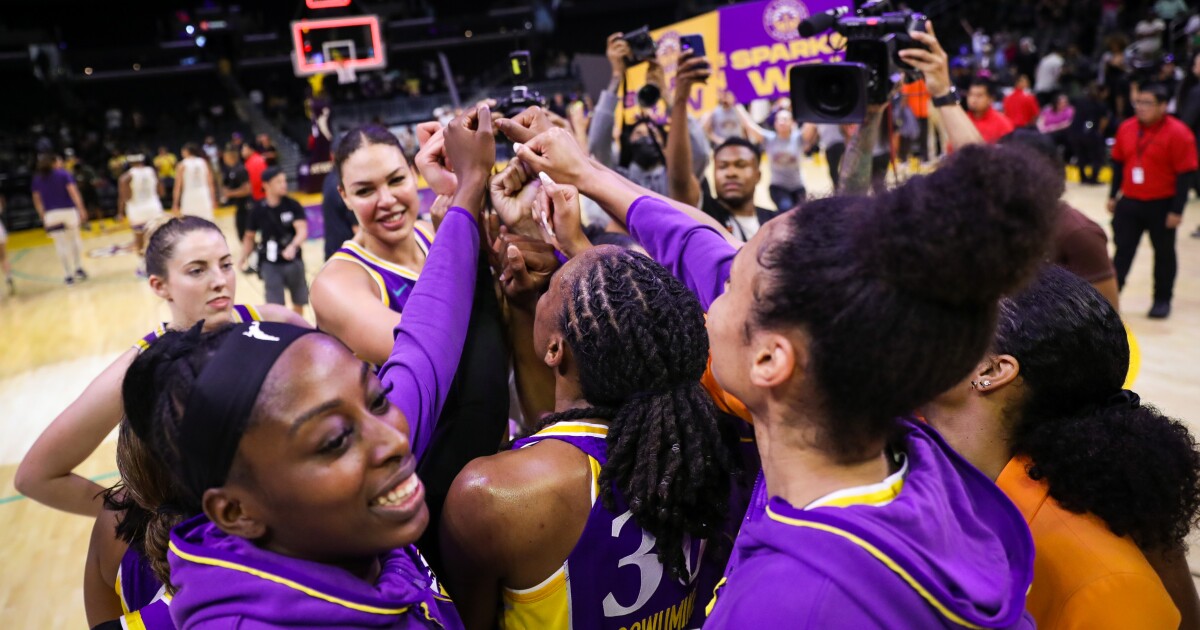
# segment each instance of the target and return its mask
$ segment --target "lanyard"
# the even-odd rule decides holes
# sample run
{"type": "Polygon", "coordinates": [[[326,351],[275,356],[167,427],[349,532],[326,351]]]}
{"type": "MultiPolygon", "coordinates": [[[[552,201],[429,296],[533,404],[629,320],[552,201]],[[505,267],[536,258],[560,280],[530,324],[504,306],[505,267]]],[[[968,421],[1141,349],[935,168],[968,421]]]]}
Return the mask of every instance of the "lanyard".
{"type": "Polygon", "coordinates": [[[1153,141],[1161,131],[1163,123],[1159,122],[1159,127],[1149,134],[1145,133],[1145,129],[1139,125],[1138,134],[1138,139],[1135,146],[1135,160],[1138,167],[1142,166],[1142,157],[1145,151],[1153,142],[1153,141]],[[1143,137],[1145,141],[1143,143],[1143,137]]]}

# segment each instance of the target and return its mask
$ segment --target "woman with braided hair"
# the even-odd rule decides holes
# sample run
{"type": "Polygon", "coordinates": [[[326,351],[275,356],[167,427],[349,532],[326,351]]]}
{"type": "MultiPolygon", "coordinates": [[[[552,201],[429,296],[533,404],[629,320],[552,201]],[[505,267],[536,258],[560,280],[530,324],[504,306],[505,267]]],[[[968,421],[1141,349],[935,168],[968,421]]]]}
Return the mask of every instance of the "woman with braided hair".
{"type": "MultiPolygon", "coordinates": [[[[1180,549],[1200,510],[1200,452],[1186,425],[1140,403],[1137,395],[1121,387],[1128,371],[1130,352],[1126,332],[1117,312],[1098,291],[1060,267],[1045,267],[1031,286],[1001,301],[998,327],[990,349],[968,376],[922,409],[922,415],[967,459],[998,484],[1021,511],[1030,526],[1036,550],[1033,584],[1027,606],[1040,628],[1179,628],[1180,614],[1146,555],[1180,549]]],[[[1184,609],[1196,598],[1194,592],[1177,603],[1184,609]]],[[[1186,561],[1180,552],[1175,567],[1186,572],[1186,561]]]]}
{"type": "Polygon", "coordinates": [[[738,251],[717,232],[662,199],[589,162],[571,139],[551,129],[529,138],[509,124],[500,125],[505,134],[515,131],[520,161],[595,200],[708,305],[713,376],[721,389],[743,403],[752,417],[763,468],[762,503],[752,505],[705,621],[708,627],[870,628],[913,627],[1033,628],[1024,604],[1033,573],[1033,545],[1022,515],[989,479],[952,450],[935,430],[911,418],[911,412],[967,375],[991,342],[1000,296],[1016,289],[1031,276],[1044,252],[1063,184],[1034,154],[1012,147],[964,147],[933,173],[872,197],[836,197],[815,201],[768,224],[738,251]]]}
{"type": "Polygon", "coordinates": [[[701,304],[687,288],[646,256],[612,246],[591,248],[569,260],[551,279],[547,293],[510,301],[517,308],[534,309],[534,348],[555,375],[555,408],[535,435],[517,441],[512,450],[473,461],[454,481],[442,520],[442,551],[448,566],[443,576],[468,628],[491,628],[499,620],[502,628],[614,629],[653,624],[661,628],[695,627],[721,568],[711,557],[726,516],[731,480],[731,459],[718,425],[713,403],[699,383],[708,359],[708,344],[701,304]]]}

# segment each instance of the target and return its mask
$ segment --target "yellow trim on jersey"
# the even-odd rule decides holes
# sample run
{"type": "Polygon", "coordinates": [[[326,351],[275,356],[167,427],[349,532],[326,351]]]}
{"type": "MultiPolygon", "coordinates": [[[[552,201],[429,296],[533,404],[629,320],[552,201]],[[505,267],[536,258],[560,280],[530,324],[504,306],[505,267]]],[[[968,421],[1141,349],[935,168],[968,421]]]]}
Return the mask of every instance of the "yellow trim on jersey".
{"type": "Polygon", "coordinates": [[[898,496],[904,484],[908,471],[908,462],[906,456],[899,470],[878,483],[844,489],[830,493],[819,498],[807,505],[804,509],[810,509],[820,507],[845,507],[853,505],[869,505],[880,507],[887,505],[898,496]]]}
{"type": "Polygon", "coordinates": [[[181,551],[172,540],[169,544],[169,550],[182,559],[198,564],[218,567],[249,574],[293,589],[315,598],[350,609],[373,614],[386,615],[399,615],[408,611],[409,606],[398,608],[382,608],[360,604],[326,594],[291,580],[260,570],[226,561],[191,554],[181,551]]]}
{"type": "Polygon", "coordinates": [[[900,577],[918,594],[947,619],[966,628],[978,629],[982,628],[960,617],[939,601],[921,584],[917,580],[895,561],[869,542],[847,531],[826,524],[783,516],[772,511],[769,504],[766,509],[767,516],[773,520],[785,524],[800,527],[804,527],[826,532],[843,538],[860,547],[872,555],[900,577]]]}
{"type": "Polygon", "coordinates": [[[598,480],[601,472],[602,467],[598,460],[589,455],[588,457],[592,482],[591,487],[591,505],[594,506],[598,497],[600,489],[599,482],[598,480]]]}
{"type": "Polygon", "coordinates": [[[529,589],[511,589],[506,587],[502,589],[502,596],[505,601],[504,609],[501,615],[501,626],[504,630],[527,629],[565,629],[570,627],[570,611],[566,563],[541,583],[529,589]]]}
{"type": "MultiPolygon", "coordinates": [[[[244,306],[251,317],[253,321],[263,321],[263,318],[261,314],[254,305],[246,304],[242,306],[244,306]]],[[[235,311],[236,314],[236,308],[235,311]]],[[[240,314],[239,317],[240,320],[240,314]]]]}
{"type": "MultiPolygon", "coordinates": [[[[353,251],[370,262],[396,274],[414,281],[419,278],[419,273],[406,267],[383,260],[367,251],[365,248],[351,241],[347,241],[342,246],[353,251]]],[[[418,246],[425,255],[428,256],[428,250],[420,239],[417,239],[418,246]]]]}
{"type": "Polygon", "coordinates": [[[342,252],[337,252],[332,255],[330,260],[341,260],[354,263],[366,271],[372,278],[376,284],[379,290],[379,296],[384,306],[389,306],[389,301],[388,292],[385,281],[382,276],[363,261],[352,255],[342,252]]]}
{"type": "Polygon", "coordinates": [[[123,614],[129,614],[130,612],[128,605],[123,593],[122,584],[122,569],[120,565],[118,568],[114,584],[116,593],[119,599],[123,614]]]}
{"type": "Polygon", "coordinates": [[[559,422],[551,425],[536,433],[535,436],[543,437],[554,436],[579,437],[606,437],[608,433],[609,429],[607,425],[591,423],[577,422],[559,422]]]}
{"type": "Polygon", "coordinates": [[[125,614],[120,620],[123,630],[148,630],[142,619],[140,611],[133,611],[135,612],[125,614]]]}
{"type": "MultiPolygon", "coordinates": [[[[415,229],[425,236],[429,243],[433,242],[435,238],[435,232],[430,228],[425,227],[419,223],[414,224],[415,229]]],[[[418,245],[427,255],[428,253],[428,247],[421,239],[417,239],[418,245]]]]}
{"type": "Polygon", "coordinates": [[[717,602],[718,592],[727,582],[727,577],[722,577],[716,585],[714,586],[712,598],[705,608],[705,615],[706,617],[710,616],[717,602]]]}
{"type": "MultiPolygon", "coordinates": [[[[137,349],[139,354],[148,349],[150,345],[143,337],[136,340],[133,348],[137,349]]],[[[156,337],[157,338],[163,336],[167,332],[166,323],[161,323],[153,331],[156,337]]]]}

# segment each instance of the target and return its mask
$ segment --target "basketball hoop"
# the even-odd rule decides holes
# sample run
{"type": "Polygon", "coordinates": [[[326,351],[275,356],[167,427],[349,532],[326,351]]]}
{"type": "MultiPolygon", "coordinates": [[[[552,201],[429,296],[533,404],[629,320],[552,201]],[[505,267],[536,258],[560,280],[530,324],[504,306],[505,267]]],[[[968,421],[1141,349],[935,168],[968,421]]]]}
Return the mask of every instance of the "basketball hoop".
{"type": "Polygon", "coordinates": [[[356,71],[348,62],[340,62],[335,67],[335,71],[337,75],[339,84],[343,85],[357,82],[356,71]]]}

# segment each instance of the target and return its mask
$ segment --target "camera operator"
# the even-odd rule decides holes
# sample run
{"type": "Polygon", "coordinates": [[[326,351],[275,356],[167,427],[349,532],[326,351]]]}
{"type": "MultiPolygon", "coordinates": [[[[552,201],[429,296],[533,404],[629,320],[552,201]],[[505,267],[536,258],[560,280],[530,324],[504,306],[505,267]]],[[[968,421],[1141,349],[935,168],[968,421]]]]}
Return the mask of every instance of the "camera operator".
{"type": "MultiPolygon", "coordinates": [[[[666,148],[669,134],[647,117],[643,117],[621,133],[618,165],[613,162],[613,132],[620,87],[626,71],[626,59],[631,53],[631,47],[620,32],[609,36],[606,54],[612,67],[612,77],[609,85],[602,93],[594,111],[588,131],[588,150],[597,161],[611,168],[634,183],[665,196],[669,195],[666,148]]],[[[707,166],[708,155],[703,134],[696,122],[688,117],[686,128],[678,131],[691,135],[692,174],[701,174],[707,166]]],[[[665,95],[661,87],[652,76],[658,65],[651,59],[652,66],[647,75],[647,85],[655,85],[665,95]]],[[[686,116],[686,95],[683,101],[686,116]]]]}
{"type": "MultiPolygon", "coordinates": [[[[934,35],[932,23],[927,23],[926,32],[913,31],[909,34],[926,48],[906,48],[898,53],[904,61],[923,74],[930,95],[947,133],[950,144],[968,144],[983,141],[983,137],[970,117],[959,104],[957,93],[950,81],[948,56],[934,35]]],[[[838,191],[842,193],[859,194],[866,193],[871,184],[872,159],[871,154],[877,145],[881,118],[886,108],[883,104],[868,107],[868,117],[854,135],[848,139],[848,147],[841,165],[838,191]]]]}

